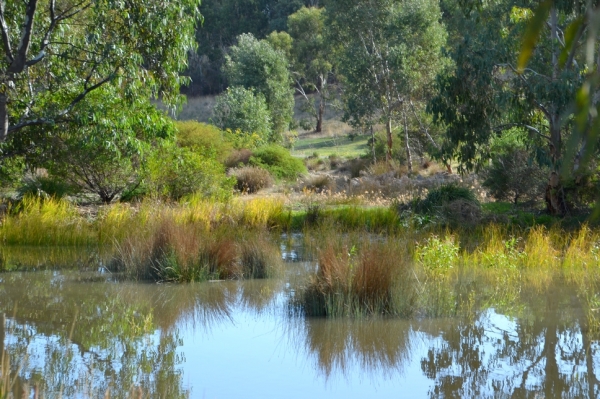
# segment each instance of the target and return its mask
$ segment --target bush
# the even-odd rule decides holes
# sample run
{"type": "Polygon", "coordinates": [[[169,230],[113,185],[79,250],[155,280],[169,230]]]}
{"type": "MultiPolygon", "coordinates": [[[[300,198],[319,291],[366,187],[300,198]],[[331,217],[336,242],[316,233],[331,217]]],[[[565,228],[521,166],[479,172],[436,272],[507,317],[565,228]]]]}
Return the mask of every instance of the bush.
{"type": "Polygon", "coordinates": [[[499,201],[508,200],[515,204],[522,203],[529,203],[541,200],[543,197],[548,177],[548,173],[541,167],[531,159],[526,151],[519,149],[515,149],[494,159],[491,165],[485,169],[482,175],[484,179],[482,185],[489,190],[490,194],[499,201]]]}
{"type": "Polygon", "coordinates": [[[333,192],[336,186],[335,182],[330,176],[326,175],[316,175],[318,176],[313,176],[305,180],[302,184],[301,189],[310,191],[318,193],[333,192]]]}
{"type": "Polygon", "coordinates": [[[193,193],[198,193],[206,197],[223,199],[230,197],[235,180],[226,176],[224,168],[215,158],[204,156],[188,148],[177,147],[174,142],[162,141],[153,151],[147,159],[146,166],[147,171],[146,184],[149,193],[159,197],[176,200],[193,193]]]}
{"type": "Polygon", "coordinates": [[[416,212],[421,213],[430,213],[436,210],[442,210],[442,207],[456,201],[460,200],[478,205],[478,202],[474,194],[470,189],[454,184],[446,184],[448,185],[443,185],[436,189],[430,191],[424,200],[418,199],[413,202],[413,207],[416,212]]]}
{"type": "Polygon", "coordinates": [[[248,136],[257,135],[257,145],[265,144],[270,141],[271,131],[271,123],[270,114],[264,97],[261,93],[256,94],[253,90],[238,86],[234,86],[227,89],[225,93],[218,96],[216,102],[213,112],[214,116],[214,123],[224,130],[228,129],[233,132],[240,130],[241,135],[248,136]]]}
{"type": "Polygon", "coordinates": [[[233,146],[226,136],[225,132],[213,125],[202,123],[195,121],[183,121],[175,123],[177,131],[176,136],[178,145],[182,147],[187,147],[198,150],[212,151],[218,160],[224,161],[233,150],[233,146]]]}
{"type": "Polygon", "coordinates": [[[76,194],[78,190],[74,187],[63,180],[52,177],[38,171],[38,172],[26,176],[22,179],[21,184],[17,189],[18,197],[23,198],[27,196],[34,196],[46,198],[53,197],[57,199],[76,194]]]}
{"type": "Polygon", "coordinates": [[[236,177],[236,189],[244,193],[254,193],[264,188],[272,187],[273,183],[273,179],[267,170],[258,167],[250,166],[231,170],[230,175],[236,177]]]}
{"type": "Polygon", "coordinates": [[[251,150],[243,148],[244,149],[235,150],[231,152],[225,161],[225,166],[229,168],[239,167],[241,165],[249,165],[250,159],[253,154],[251,150]]]}
{"type": "Polygon", "coordinates": [[[251,165],[262,167],[278,178],[291,179],[297,178],[298,176],[307,172],[306,168],[301,160],[292,156],[285,148],[275,145],[271,145],[260,148],[256,150],[250,160],[251,165]]]}

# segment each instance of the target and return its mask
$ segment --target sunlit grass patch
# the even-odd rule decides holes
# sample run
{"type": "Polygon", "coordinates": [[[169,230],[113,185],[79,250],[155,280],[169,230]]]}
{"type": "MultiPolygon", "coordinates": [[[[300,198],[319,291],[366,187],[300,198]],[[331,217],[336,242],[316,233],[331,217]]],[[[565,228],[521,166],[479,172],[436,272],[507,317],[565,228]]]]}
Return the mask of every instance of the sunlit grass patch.
{"type": "Polygon", "coordinates": [[[64,199],[42,199],[38,197],[24,197],[16,207],[18,209],[11,209],[4,217],[0,226],[0,237],[3,243],[8,244],[33,245],[88,245],[96,242],[96,236],[90,222],[79,214],[77,208],[64,199]]]}

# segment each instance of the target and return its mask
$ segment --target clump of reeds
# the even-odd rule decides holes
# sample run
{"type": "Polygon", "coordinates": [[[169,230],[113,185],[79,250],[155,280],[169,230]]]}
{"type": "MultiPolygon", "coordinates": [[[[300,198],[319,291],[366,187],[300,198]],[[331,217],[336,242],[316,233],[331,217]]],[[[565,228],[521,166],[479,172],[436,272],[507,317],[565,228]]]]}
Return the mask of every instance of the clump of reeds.
{"type": "Polygon", "coordinates": [[[298,297],[298,304],[305,314],[312,316],[326,316],[333,317],[344,316],[406,314],[410,312],[415,293],[407,282],[409,274],[409,256],[402,245],[392,243],[364,242],[358,246],[329,241],[318,254],[318,267],[316,272],[298,297]]]}
{"type": "Polygon", "coordinates": [[[265,278],[275,275],[281,262],[278,247],[262,232],[256,231],[236,230],[226,227],[211,231],[200,227],[196,224],[188,223],[179,224],[169,219],[163,219],[159,225],[154,228],[148,237],[141,235],[131,235],[118,246],[116,260],[113,264],[113,269],[120,270],[135,278],[165,281],[202,281],[214,279],[265,278]]]}
{"type": "Polygon", "coordinates": [[[30,196],[26,196],[15,206],[10,209],[4,217],[0,226],[0,236],[3,243],[9,244],[32,245],[87,245],[96,242],[96,236],[90,222],[80,215],[75,206],[71,205],[67,200],[50,198],[46,199],[30,196]]]}

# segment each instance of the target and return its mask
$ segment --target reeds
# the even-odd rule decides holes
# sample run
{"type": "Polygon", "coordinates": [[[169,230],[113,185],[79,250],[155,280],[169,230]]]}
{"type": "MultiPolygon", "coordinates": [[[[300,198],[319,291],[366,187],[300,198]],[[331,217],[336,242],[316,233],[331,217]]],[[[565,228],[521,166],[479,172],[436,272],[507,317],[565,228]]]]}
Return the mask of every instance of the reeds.
{"type": "Polygon", "coordinates": [[[117,249],[116,259],[112,266],[115,271],[122,271],[133,278],[183,282],[192,281],[202,281],[213,279],[267,278],[276,274],[281,262],[278,248],[265,232],[233,229],[225,227],[210,231],[190,223],[179,224],[172,220],[163,219],[159,225],[154,227],[149,238],[131,234],[117,249]]]}
{"type": "Polygon", "coordinates": [[[380,243],[367,241],[357,245],[350,246],[346,243],[336,242],[329,240],[318,254],[318,268],[298,298],[297,305],[308,315],[337,317],[341,316],[378,315],[396,315],[410,313],[410,305],[413,301],[414,291],[409,285],[404,284],[410,272],[408,255],[401,243],[380,243]]]}

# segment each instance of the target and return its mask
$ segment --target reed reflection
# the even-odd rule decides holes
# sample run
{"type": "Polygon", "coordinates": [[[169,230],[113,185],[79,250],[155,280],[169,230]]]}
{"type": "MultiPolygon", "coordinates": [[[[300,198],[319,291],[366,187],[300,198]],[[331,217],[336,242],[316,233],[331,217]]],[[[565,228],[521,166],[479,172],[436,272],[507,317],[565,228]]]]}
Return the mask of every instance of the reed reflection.
{"type": "Polygon", "coordinates": [[[329,320],[322,318],[308,318],[303,322],[298,321],[298,328],[305,337],[305,347],[309,354],[314,356],[317,368],[328,378],[335,373],[349,375],[359,369],[361,375],[383,375],[389,377],[402,374],[405,365],[410,362],[414,334],[408,322],[401,320],[384,320],[380,319],[368,320],[349,320],[345,319],[329,320]]]}

